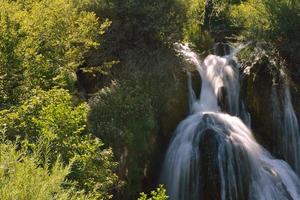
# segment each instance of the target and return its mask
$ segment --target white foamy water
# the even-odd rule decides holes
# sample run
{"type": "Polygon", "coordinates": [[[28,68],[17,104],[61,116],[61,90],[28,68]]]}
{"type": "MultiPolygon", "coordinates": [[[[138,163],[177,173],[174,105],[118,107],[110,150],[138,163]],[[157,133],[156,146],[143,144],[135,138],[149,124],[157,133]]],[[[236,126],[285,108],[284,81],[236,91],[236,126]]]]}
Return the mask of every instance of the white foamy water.
{"type": "MultiPolygon", "coordinates": [[[[248,115],[245,110],[239,96],[239,80],[238,65],[233,56],[221,57],[210,54],[202,63],[197,55],[187,45],[177,45],[178,50],[186,60],[197,67],[202,80],[200,97],[198,100],[193,90],[190,74],[189,81],[190,115],[178,125],[173,138],[168,149],[164,163],[161,179],[165,185],[171,200],[196,200],[203,199],[203,186],[205,184],[201,168],[204,164],[203,159],[205,153],[201,149],[210,149],[200,145],[206,145],[205,138],[210,137],[214,138],[217,147],[213,153],[215,164],[217,171],[220,199],[225,200],[237,200],[241,199],[260,200],[296,200],[300,199],[300,180],[286,162],[274,158],[263,148],[257,143],[245,122],[248,123],[248,115]],[[243,118],[244,122],[240,119],[243,118]]],[[[288,109],[285,115],[292,115],[288,109]]]]}

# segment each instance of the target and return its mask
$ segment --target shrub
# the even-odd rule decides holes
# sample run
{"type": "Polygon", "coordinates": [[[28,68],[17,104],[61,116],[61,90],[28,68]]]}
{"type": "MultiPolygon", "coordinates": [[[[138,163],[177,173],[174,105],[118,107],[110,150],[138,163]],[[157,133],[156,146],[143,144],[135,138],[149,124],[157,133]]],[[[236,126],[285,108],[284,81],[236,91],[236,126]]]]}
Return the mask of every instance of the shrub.
{"type": "Polygon", "coordinates": [[[82,191],[76,190],[73,183],[67,180],[66,178],[70,171],[70,165],[64,166],[58,158],[50,167],[47,162],[41,161],[40,158],[39,152],[34,151],[29,154],[26,148],[22,148],[19,144],[14,143],[7,140],[1,134],[0,153],[0,198],[3,200],[11,200],[15,199],[22,200],[48,200],[52,199],[67,200],[96,199],[97,195],[93,193],[86,194],[82,191]]]}
{"type": "Polygon", "coordinates": [[[141,193],[140,199],[139,197],[138,200],[167,200],[168,198],[167,194],[166,196],[166,191],[161,184],[157,189],[151,192],[151,197],[148,198],[148,195],[144,194],[146,193],[141,193]]]}
{"type": "Polygon", "coordinates": [[[91,112],[89,116],[92,132],[103,140],[105,144],[112,146],[115,154],[119,159],[120,165],[119,172],[123,175],[123,179],[126,180],[126,195],[129,198],[134,198],[137,192],[141,190],[141,180],[144,175],[144,168],[149,159],[149,156],[154,146],[152,139],[157,127],[155,115],[155,109],[152,105],[152,100],[150,95],[144,91],[144,87],[138,84],[138,82],[131,80],[124,80],[121,82],[113,82],[111,86],[104,88],[100,91],[90,100],[91,112]]]}

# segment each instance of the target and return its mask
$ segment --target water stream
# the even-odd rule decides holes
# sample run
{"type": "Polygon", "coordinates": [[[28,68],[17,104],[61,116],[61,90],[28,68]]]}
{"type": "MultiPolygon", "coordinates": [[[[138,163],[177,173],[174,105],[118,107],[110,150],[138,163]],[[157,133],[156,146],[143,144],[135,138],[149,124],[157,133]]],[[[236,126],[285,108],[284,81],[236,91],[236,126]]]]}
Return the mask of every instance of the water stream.
{"type": "MultiPolygon", "coordinates": [[[[245,110],[239,94],[240,87],[238,63],[233,55],[220,57],[215,55],[209,55],[202,62],[195,53],[186,45],[177,44],[177,48],[186,61],[195,66],[201,77],[201,92],[198,100],[192,86],[191,76],[189,74],[189,87],[190,115],[179,124],[175,132],[167,152],[163,167],[161,179],[167,190],[171,200],[194,200],[205,199],[240,200],[244,199],[257,200],[300,200],[300,181],[298,177],[286,162],[273,158],[270,153],[257,143],[250,130],[250,116],[245,110]]],[[[293,119],[294,115],[288,108],[283,112],[293,119]]],[[[283,122],[288,130],[291,122],[283,122]]]]}
{"type": "Polygon", "coordinates": [[[300,134],[298,121],[292,104],[290,90],[286,78],[286,76],[282,71],[283,83],[281,87],[277,85],[273,85],[271,99],[272,97],[272,109],[275,127],[273,127],[277,130],[279,145],[279,150],[282,155],[293,168],[299,176],[300,174],[300,134]]]}

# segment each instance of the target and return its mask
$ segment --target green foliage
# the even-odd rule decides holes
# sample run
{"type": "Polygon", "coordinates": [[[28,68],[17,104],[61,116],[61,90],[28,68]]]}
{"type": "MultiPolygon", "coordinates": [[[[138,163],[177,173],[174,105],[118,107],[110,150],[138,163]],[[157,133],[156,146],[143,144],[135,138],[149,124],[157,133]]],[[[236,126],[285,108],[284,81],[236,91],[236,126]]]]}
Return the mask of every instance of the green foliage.
{"type": "MultiPolygon", "coordinates": [[[[299,2],[294,0],[246,0],[215,0],[210,11],[206,10],[206,0],[39,0],[0,0],[0,126],[5,127],[8,138],[12,141],[19,137],[18,145],[5,141],[0,142],[0,191],[1,199],[110,199],[120,183],[116,175],[117,167],[120,177],[127,182],[125,189],[118,194],[120,198],[136,199],[142,187],[142,180],[147,181],[153,162],[158,156],[160,139],[169,134],[185,113],[186,87],[178,88],[182,77],[176,68],[180,63],[170,45],[177,41],[193,42],[199,51],[210,51],[214,40],[221,41],[233,33],[238,33],[243,40],[256,40],[270,42],[281,47],[285,47],[293,52],[299,49],[299,2]],[[99,91],[90,98],[89,105],[71,94],[77,93],[75,86],[76,77],[75,72],[79,67],[84,79],[90,85],[78,84],[94,91],[100,87],[99,91]],[[209,20],[207,30],[204,23],[206,14],[209,20]],[[114,160],[112,150],[119,162],[119,168],[114,160]],[[112,67],[110,74],[105,73],[112,67]],[[89,78],[97,81],[91,83],[89,78]]],[[[166,191],[161,185],[157,190],[151,192],[152,198],[143,193],[138,200],[167,200],[166,191]]],[[[249,53],[241,56],[250,58],[249,53]]]]}
{"type": "Polygon", "coordinates": [[[241,27],[245,30],[243,34],[244,37],[256,40],[263,40],[269,42],[269,41],[277,43],[282,44],[289,39],[296,39],[294,35],[299,33],[300,23],[300,4],[298,1],[288,0],[270,0],[266,1],[260,0],[249,0],[237,5],[232,6],[230,14],[231,19],[234,26],[241,27]]]}
{"type": "Polygon", "coordinates": [[[137,199],[140,200],[167,200],[168,198],[167,194],[166,196],[166,191],[161,184],[157,189],[151,192],[151,197],[147,198],[149,197],[144,193],[141,193],[141,196],[137,199]]]}
{"type": "Polygon", "coordinates": [[[192,40],[196,40],[201,34],[201,26],[203,19],[203,10],[205,2],[204,0],[166,0],[162,1],[158,0],[147,1],[135,0],[105,0],[93,1],[87,0],[83,3],[85,8],[96,12],[100,18],[108,18],[113,21],[108,33],[104,36],[103,49],[105,52],[105,57],[111,57],[120,59],[127,49],[131,49],[138,46],[141,48],[152,48],[164,45],[171,46],[174,42],[192,40]]]}
{"type": "Polygon", "coordinates": [[[140,190],[140,181],[144,174],[144,167],[149,159],[149,155],[154,146],[153,141],[151,141],[157,127],[155,117],[155,109],[151,103],[152,99],[149,93],[146,92],[144,87],[135,80],[123,80],[119,82],[113,81],[110,87],[104,88],[100,91],[90,100],[91,110],[89,121],[94,134],[98,136],[103,140],[105,144],[111,145],[117,157],[120,157],[120,166],[119,171],[124,176],[126,173],[126,177],[123,177],[126,180],[128,189],[126,195],[134,197],[136,192],[140,190]]]}
{"type": "Polygon", "coordinates": [[[99,93],[95,94],[95,96],[90,102],[92,110],[89,120],[94,123],[93,130],[94,134],[99,134],[104,141],[118,141],[132,146],[134,145],[137,151],[142,150],[147,142],[147,133],[148,133],[155,128],[154,115],[154,109],[151,103],[151,97],[143,90],[144,88],[135,81],[131,80],[124,80],[121,82],[113,81],[110,87],[103,88],[99,93]]]}
{"type": "Polygon", "coordinates": [[[60,160],[56,160],[51,167],[46,163],[40,160],[39,152],[35,151],[29,154],[26,148],[21,147],[18,145],[7,140],[1,134],[0,153],[0,198],[3,200],[11,200],[15,199],[22,200],[48,200],[52,199],[63,200],[70,200],[97,199],[97,194],[93,193],[85,194],[81,191],[76,191],[72,182],[65,180],[70,170],[70,166],[66,166],[64,167],[60,160]]]}
{"type": "Polygon", "coordinates": [[[26,135],[31,141],[33,141],[42,134],[46,139],[53,140],[59,137],[65,138],[79,135],[84,130],[86,121],[86,114],[88,109],[85,104],[81,104],[78,106],[73,105],[71,96],[66,90],[60,89],[54,89],[47,92],[46,91],[38,90],[34,91],[35,95],[26,101],[21,105],[17,107],[11,107],[11,109],[2,111],[3,115],[3,124],[6,123],[8,128],[8,132],[10,136],[20,135],[23,139],[26,135]]]}
{"type": "Polygon", "coordinates": [[[128,44],[131,42],[143,42],[155,39],[162,38],[171,40],[178,37],[181,34],[179,30],[183,26],[184,12],[181,0],[171,0],[161,1],[157,0],[151,1],[129,0],[109,0],[107,1],[97,1],[97,4],[90,4],[90,9],[95,10],[100,17],[107,17],[113,21],[112,27],[112,31],[120,34],[118,40],[128,44]]]}
{"type": "Polygon", "coordinates": [[[101,141],[88,133],[86,128],[88,107],[84,102],[78,105],[74,104],[70,95],[66,90],[60,89],[54,89],[47,92],[43,91],[35,91],[36,95],[31,98],[18,107],[14,107],[9,110],[3,110],[0,114],[0,123],[7,128],[7,135],[11,138],[19,137],[27,139],[29,148],[40,152],[46,162],[47,159],[50,163],[55,163],[58,154],[66,166],[73,161],[72,168],[68,178],[76,182],[78,188],[83,189],[88,192],[93,191],[97,191],[101,194],[107,196],[103,199],[109,198],[111,191],[117,182],[117,177],[113,172],[116,166],[116,162],[113,162],[113,157],[111,149],[102,149],[103,145],[101,141]],[[42,141],[42,144],[37,145],[37,141],[42,141]]]}
{"type": "MultiPolygon", "coordinates": [[[[291,73],[290,73],[293,80],[298,80],[299,74],[299,69],[298,65],[299,61],[300,36],[299,38],[300,30],[300,2],[292,0],[270,0],[266,1],[262,0],[249,0],[231,7],[230,13],[229,17],[233,26],[239,28],[240,32],[237,37],[239,39],[243,41],[250,40],[259,43],[270,55],[274,50],[280,53],[275,55],[277,58],[285,61],[291,73]]],[[[247,55],[246,57],[250,58],[251,56],[247,55]]]]}
{"type": "MultiPolygon", "coordinates": [[[[65,185],[66,178],[73,182],[72,192],[77,190],[95,194],[98,199],[109,199],[119,183],[115,171],[117,165],[113,160],[112,149],[103,147],[103,143],[94,136],[99,136],[107,146],[112,146],[115,154],[120,162],[119,173],[127,183],[126,188],[120,196],[134,199],[141,190],[141,180],[148,175],[147,171],[157,150],[160,114],[172,110],[175,117],[176,110],[173,105],[180,101],[172,96],[177,90],[176,74],[173,70],[175,61],[167,59],[175,57],[173,51],[161,54],[161,49],[178,41],[189,41],[203,45],[209,35],[200,33],[203,19],[204,0],[156,0],[152,1],[130,0],[15,0],[0,0],[0,126],[6,127],[9,139],[13,141],[18,137],[27,148],[26,156],[31,160],[36,151],[39,164],[35,160],[30,169],[43,170],[49,174],[49,181],[56,181],[55,176],[50,176],[58,168],[66,171],[55,184],[65,185]],[[117,71],[110,77],[112,84],[103,88],[90,99],[91,112],[86,104],[70,94],[77,93],[74,82],[76,78],[75,71],[79,68],[84,73],[94,77],[100,74],[101,81],[107,69],[116,63],[123,70],[119,76],[117,71]],[[112,20],[111,28],[104,34],[110,23],[106,18],[112,20]],[[92,130],[93,136],[87,127],[88,122],[92,130]],[[99,44],[103,44],[102,49],[96,50],[99,44]],[[61,160],[57,166],[58,155],[61,160]],[[95,11],[97,15],[88,11],[95,11]],[[87,120],[89,110],[90,114],[87,120]]],[[[163,189],[159,188],[153,195],[153,199],[165,199],[163,189]]],[[[47,185],[42,179],[34,179],[40,183],[47,185]]],[[[37,183],[36,190],[43,187],[37,183]]],[[[39,177],[43,177],[39,172],[35,172],[39,177]]],[[[35,186],[29,185],[26,189],[35,186]]],[[[24,176],[19,174],[20,179],[24,176]]],[[[13,177],[20,182],[19,178],[13,177]]]]}
{"type": "Polygon", "coordinates": [[[71,1],[57,0],[26,1],[20,0],[16,1],[0,0],[0,82],[0,101],[2,104],[13,104],[25,98],[32,89],[36,88],[49,89],[55,86],[66,87],[70,89],[74,87],[75,75],[75,70],[82,64],[84,55],[90,48],[94,48],[99,45],[98,38],[104,31],[109,24],[108,20],[100,25],[95,14],[88,12],[80,11],[71,1]]]}
{"type": "Polygon", "coordinates": [[[203,29],[204,23],[205,11],[205,0],[188,0],[190,1],[185,1],[186,22],[185,20],[184,25],[182,32],[183,32],[183,41],[191,43],[196,46],[196,49],[202,53],[205,51],[207,51],[212,48],[214,42],[213,39],[207,31],[203,29]]]}
{"type": "Polygon", "coordinates": [[[161,155],[161,149],[160,142],[164,135],[170,134],[177,123],[185,115],[186,97],[186,85],[185,74],[181,69],[178,57],[175,56],[173,51],[165,48],[156,49],[155,51],[144,51],[138,48],[127,50],[127,59],[122,62],[122,66],[118,65],[118,68],[112,69],[110,77],[113,81],[90,98],[89,103],[91,108],[89,116],[89,122],[92,132],[101,138],[105,144],[111,146],[119,162],[119,170],[120,178],[126,182],[124,189],[120,192],[120,199],[135,199],[142,189],[143,179],[145,182],[153,177],[156,161],[161,155]]]}

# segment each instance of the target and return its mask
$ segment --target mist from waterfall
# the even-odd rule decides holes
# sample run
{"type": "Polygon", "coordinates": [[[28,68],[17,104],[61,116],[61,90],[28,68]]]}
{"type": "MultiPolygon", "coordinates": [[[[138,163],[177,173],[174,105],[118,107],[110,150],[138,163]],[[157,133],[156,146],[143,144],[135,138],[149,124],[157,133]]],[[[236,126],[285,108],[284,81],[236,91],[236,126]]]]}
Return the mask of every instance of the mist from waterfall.
{"type": "MultiPolygon", "coordinates": [[[[204,194],[209,187],[206,185],[207,178],[204,172],[205,170],[207,149],[211,149],[210,155],[208,156],[211,161],[211,168],[217,168],[214,175],[218,177],[218,181],[213,181],[218,190],[214,197],[223,200],[243,199],[260,200],[296,200],[300,199],[300,180],[286,162],[273,158],[268,151],[267,151],[256,142],[249,128],[250,119],[248,114],[245,110],[239,95],[239,73],[238,64],[233,55],[220,57],[215,55],[208,55],[202,63],[196,54],[186,45],[177,44],[177,48],[186,61],[195,66],[201,77],[201,92],[198,100],[192,86],[191,76],[189,75],[188,89],[189,93],[190,115],[178,125],[166,154],[161,177],[162,182],[166,187],[171,200],[194,200],[205,199],[204,194]]],[[[289,109],[285,113],[289,115],[289,109]]]]}

